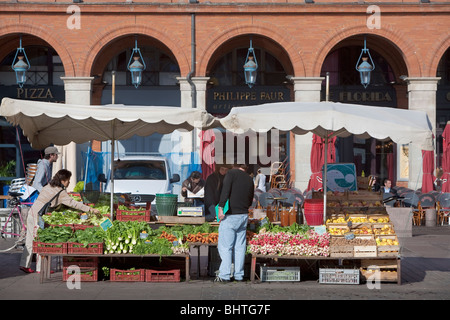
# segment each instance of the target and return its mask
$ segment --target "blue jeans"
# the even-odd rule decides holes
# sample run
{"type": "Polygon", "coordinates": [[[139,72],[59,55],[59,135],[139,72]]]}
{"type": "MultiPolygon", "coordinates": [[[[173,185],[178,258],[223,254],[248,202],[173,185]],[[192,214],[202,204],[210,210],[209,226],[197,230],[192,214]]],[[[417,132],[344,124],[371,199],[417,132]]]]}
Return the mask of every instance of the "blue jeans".
{"type": "Polygon", "coordinates": [[[231,215],[225,215],[225,218],[220,223],[219,227],[218,250],[221,260],[221,264],[219,270],[219,277],[225,280],[229,280],[231,275],[231,265],[234,260],[234,276],[235,280],[242,280],[244,275],[244,266],[246,250],[246,230],[248,218],[248,214],[235,214],[231,215]]]}

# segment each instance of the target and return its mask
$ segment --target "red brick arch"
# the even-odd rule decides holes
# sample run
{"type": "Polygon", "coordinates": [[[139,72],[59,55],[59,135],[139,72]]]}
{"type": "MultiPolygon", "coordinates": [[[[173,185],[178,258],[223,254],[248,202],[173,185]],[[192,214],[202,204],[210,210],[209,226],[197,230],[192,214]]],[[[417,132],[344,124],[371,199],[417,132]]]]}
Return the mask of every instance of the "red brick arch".
{"type": "Polygon", "coordinates": [[[267,37],[277,44],[286,51],[294,70],[294,74],[297,76],[304,76],[305,72],[305,66],[302,58],[300,49],[296,43],[286,32],[282,32],[278,26],[261,23],[257,25],[246,25],[237,23],[228,27],[230,28],[222,29],[218,32],[210,32],[209,39],[202,39],[202,41],[198,43],[199,47],[197,51],[199,53],[197,61],[197,75],[205,75],[210,61],[218,48],[220,48],[223,44],[232,39],[240,36],[252,34],[253,35],[267,37]]]}
{"type": "Polygon", "coordinates": [[[147,25],[140,25],[128,23],[124,23],[122,24],[115,24],[104,28],[96,32],[91,40],[87,43],[84,57],[80,58],[82,59],[81,68],[82,76],[90,76],[94,66],[95,60],[103,48],[116,39],[125,36],[144,35],[155,39],[161,42],[170,50],[177,62],[180,69],[181,74],[188,74],[190,66],[189,64],[190,58],[186,56],[177,43],[171,40],[170,36],[171,32],[165,29],[157,30],[147,25]]]}
{"type": "MultiPolygon", "coordinates": [[[[61,59],[63,66],[64,66],[65,76],[75,76],[76,72],[72,57],[67,49],[68,45],[63,38],[56,33],[41,26],[33,24],[32,21],[28,21],[25,19],[20,24],[15,21],[9,21],[6,19],[0,21],[0,38],[8,35],[17,34],[32,35],[44,41],[55,50],[61,59]]],[[[23,43],[24,46],[27,45],[23,43]]]]}
{"type": "Polygon", "coordinates": [[[320,74],[323,63],[326,57],[334,47],[342,41],[353,36],[366,34],[369,36],[381,37],[391,45],[396,50],[394,59],[401,60],[406,64],[407,71],[407,75],[417,77],[423,76],[423,71],[420,62],[422,59],[418,55],[418,51],[415,45],[404,35],[400,31],[385,23],[383,23],[381,29],[368,29],[366,25],[341,25],[327,33],[328,36],[321,39],[318,43],[317,55],[316,55],[311,64],[311,69],[307,72],[312,76],[319,76],[320,74]]]}
{"type": "Polygon", "coordinates": [[[430,61],[429,66],[426,70],[427,72],[427,76],[434,77],[437,75],[437,71],[438,65],[440,61],[445,53],[450,47],[450,32],[447,32],[447,34],[442,35],[430,49],[428,50],[427,61],[430,61]]]}

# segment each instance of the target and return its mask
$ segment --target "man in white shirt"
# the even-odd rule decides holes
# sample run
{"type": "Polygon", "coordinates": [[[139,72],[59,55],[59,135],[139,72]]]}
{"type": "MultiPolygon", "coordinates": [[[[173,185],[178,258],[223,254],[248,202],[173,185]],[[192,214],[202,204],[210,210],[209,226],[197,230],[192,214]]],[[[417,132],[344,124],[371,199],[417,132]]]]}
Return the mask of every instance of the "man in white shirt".
{"type": "Polygon", "coordinates": [[[35,175],[33,179],[32,187],[36,189],[40,193],[43,187],[48,184],[48,183],[52,178],[52,164],[57,161],[58,157],[60,153],[56,147],[52,146],[46,148],[44,152],[45,154],[43,159],[38,160],[37,167],[35,175]]]}

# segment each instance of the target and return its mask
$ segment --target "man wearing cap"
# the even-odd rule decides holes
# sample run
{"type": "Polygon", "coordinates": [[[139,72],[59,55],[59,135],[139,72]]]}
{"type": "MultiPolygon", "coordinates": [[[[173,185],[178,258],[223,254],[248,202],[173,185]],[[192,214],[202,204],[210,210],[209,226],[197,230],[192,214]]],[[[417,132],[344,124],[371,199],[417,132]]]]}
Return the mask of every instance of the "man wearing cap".
{"type": "Polygon", "coordinates": [[[40,193],[43,187],[48,184],[48,183],[52,178],[52,166],[53,162],[56,162],[60,153],[57,148],[53,146],[48,146],[44,152],[45,154],[43,159],[38,160],[36,172],[33,180],[32,187],[36,189],[40,193]]]}

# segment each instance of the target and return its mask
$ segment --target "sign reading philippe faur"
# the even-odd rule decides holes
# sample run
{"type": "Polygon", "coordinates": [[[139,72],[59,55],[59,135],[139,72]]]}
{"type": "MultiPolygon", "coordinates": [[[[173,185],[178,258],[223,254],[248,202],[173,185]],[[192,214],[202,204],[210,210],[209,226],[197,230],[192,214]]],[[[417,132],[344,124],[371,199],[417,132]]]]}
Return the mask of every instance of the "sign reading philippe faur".
{"type": "Polygon", "coordinates": [[[272,86],[268,87],[263,86],[250,88],[244,87],[233,87],[220,87],[209,89],[207,92],[207,111],[214,114],[228,114],[233,107],[256,105],[267,103],[282,102],[291,101],[290,96],[290,90],[284,87],[276,87],[272,86]]]}

